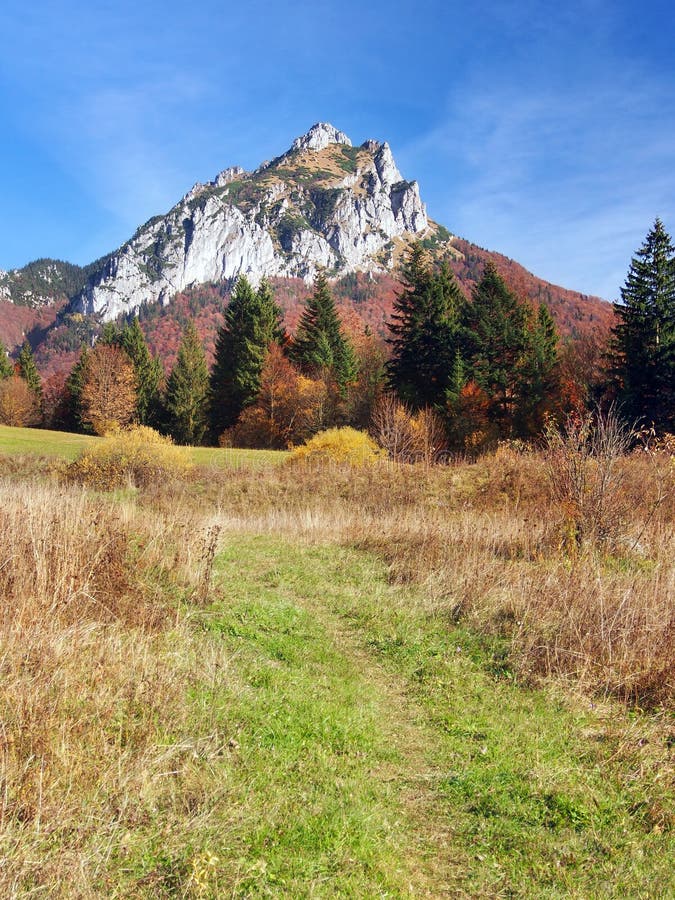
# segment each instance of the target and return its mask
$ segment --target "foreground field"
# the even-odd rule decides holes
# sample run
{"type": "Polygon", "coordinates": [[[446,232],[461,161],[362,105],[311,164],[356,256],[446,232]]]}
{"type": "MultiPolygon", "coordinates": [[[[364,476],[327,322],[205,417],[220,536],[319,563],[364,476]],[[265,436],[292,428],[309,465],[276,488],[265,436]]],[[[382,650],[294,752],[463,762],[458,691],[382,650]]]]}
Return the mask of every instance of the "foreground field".
{"type": "Polygon", "coordinates": [[[671,869],[674,811],[670,677],[672,628],[672,510],[663,502],[645,523],[630,485],[649,496],[650,480],[641,462],[623,488],[634,514],[617,546],[583,550],[573,557],[560,549],[561,532],[537,485],[535,460],[503,457],[449,470],[301,470],[264,464],[258,470],[206,468],[189,479],[109,496],[62,484],[57,466],[46,478],[31,464],[6,459],[0,487],[1,717],[3,796],[0,812],[0,892],[3,896],[98,897],[666,897],[675,892],[671,869]],[[574,633],[584,627],[580,645],[570,654],[574,633]]]}

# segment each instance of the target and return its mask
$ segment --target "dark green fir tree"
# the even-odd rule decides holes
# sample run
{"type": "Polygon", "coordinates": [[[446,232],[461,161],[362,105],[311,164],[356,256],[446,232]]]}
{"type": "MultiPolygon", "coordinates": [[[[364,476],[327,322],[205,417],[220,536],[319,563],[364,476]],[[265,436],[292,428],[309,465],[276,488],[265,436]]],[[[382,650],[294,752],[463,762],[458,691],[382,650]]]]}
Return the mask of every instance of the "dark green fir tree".
{"type": "Polygon", "coordinates": [[[82,404],[81,400],[89,352],[88,348],[83,345],[78,359],[65,382],[65,386],[61,425],[65,430],[77,432],[91,430],[82,420],[82,404]]]}
{"type": "Polygon", "coordinates": [[[210,378],[210,416],[213,435],[217,437],[226,429],[234,425],[244,408],[254,402],[260,390],[260,378],[270,345],[276,343],[283,345],[285,337],[282,321],[282,311],[275,301],[270,285],[264,278],[256,291],[246,278],[242,275],[237,282],[229,304],[224,313],[224,325],[219,329],[216,339],[214,364],[210,378]]]}
{"type": "Polygon", "coordinates": [[[204,350],[193,322],[189,321],[184,330],[177,358],[167,382],[166,403],[169,431],[178,444],[197,445],[202,442],[207,426],[208,372],[204,350]]]}
{"type": "Polygon", "coordinates": [[[98,344],[109,346],[121,346],[123,329],[115,322],[107,322],[103,324],[97,339],[98,344]]]}
{"type": "Polygon", "coordinates": [[[290,353],[292,359],[303,371],[312,377],[327,376],[333,379],[343,393],[349,383],[353,383],[357,375],[357,366],[355,354],[351,342],[343,332],[334,301],[325,273],[319,271],[314,280],[313,293],[307,300],[290,353]]]}
{"type": "Polygon", "coordinates": [[[35,396],[38,404],[41,408],[43,397],[43,391],[41,378],[37,369],[30,345],[26,339],[22,346],[18,359],[18,368],[20,376],[24,379],[35,396]]]}
{"type": "Polygon", "coordinates": [[[414,408],[442,405],[449,387],[458,351],[459,317],[466,302],[452,272],[445,264],[435,272],[429,255],[419,242],[411,248],[401,272],[403,288],[394,305],[394,311],[390,325],[392,354],[387,368],[389,384],[404,402],[414,408]]]}
{"type": "Polygon", "coordinates": [[[8,355],[7,349],[2,341],[0,339],[0,380],[10,377],[14,374],[14,368],[8,355]]]}
{"type": "Polygon", "coordinates": [[[520,402],[516,418],[516,431],[521,438],[532,437],[541,433],[545,426],[547,416],[552,413],[559,396],[558,350],[559,342],[559,335],[550,311],[544,304],[540,304],[536,312],[531,312],[529,316],[529,337],[521,368],[520,402]]]}
{"type": "Polygon", "coordinates": [[[675,251],[672,241],[658,217],[641,247],[631,261],[625,284],[621,290],[622,302],[613,305],[618,321],[613,330],[609,361],[622,414],[631,421],[640,420],[663,431],[675,431],[675,251]]]}
{"type": "Polygon", "coordinates": [[[531,340],[528,328],[530,312],[528,308],[506,285],[492,262],[488,262],[481,279],[472,290],[472,302],[466,305],[463,320],[463,335],[464,355],[470,377],[484,392],[490,403],[490,418],[497,426],[500,436],[507,437],[513,433],[515,416],[522,401],[524,386],[527,379],[526,365],[531,346],[531,340]]]}
{"type": "Polygon", "coordinates": [[[127,354],[133,365],[137,386],[137,396],[136,421],[142,425],[147,425],[155,428],[159,426],[161,417],[161,386],[163,378],[163,371],[160,359],[153,356],[149,349],[138,319],[134,317],[129,324],[124,327],[119,336],[118,344],[127,354]]]}

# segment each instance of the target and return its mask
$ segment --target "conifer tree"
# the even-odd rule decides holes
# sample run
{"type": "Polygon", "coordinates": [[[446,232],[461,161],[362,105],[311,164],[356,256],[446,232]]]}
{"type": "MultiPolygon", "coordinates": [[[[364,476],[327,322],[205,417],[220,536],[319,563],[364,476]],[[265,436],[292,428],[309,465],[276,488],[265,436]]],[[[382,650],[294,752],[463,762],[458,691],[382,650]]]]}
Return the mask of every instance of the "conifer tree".
{"type": "Polygon", "coordinates": [[[202,345],[193,322],[189,321],[184,330],[176,362],[171,372],[167,383],[166,406],[169,417],[169,431],[178,443],[195,445],[201,443],[207,427],[206,407],[208,394],[208,373],[205,355],[202,345]]]}
{"type": "Polygon", "coordinates": [[[507,287],[492,262],[488,262],[481,279],[472,291],[472,302],[465,307],[463,325],[463,339],[465,354],[471,377],[490,399],[492,420],[497,424],[501,437],[512,433],[514,414],[522,397],[525,363],[529,349],[528,309],[507,287]]]}
{"type": "Polygon", "coordinates": [[[313,293],[308,299],[300,320],[296,336],[291,348],[291,356],[303,372],[313,377],[327,374],[334,379],[341,391],[345,391],[347,385],[355,380],[357,373],[357,366],[354,351],[350,341],[344,334],[335,306],[334,300],[324,272],[318,272],[314,280],[313,293]]]}
{"type": "Polygon", "coordinates": [[[89,352],[87,346],[83,345],[78,359],[65,382],[63,413],[63,427],[67,430],[76,431],[89,430],[83,421],[82,414],[82,393],[89,352]]]}
{"type": "Polygon", "coordinates": [[[119,336],[119,345],[127,354],[132,363],[136,377],[137,393],[136,419],[139,424],[157,427],[161,416],[161,403],[160,388],[163,377],[163,371],[160,359],[151,355],[138,319],[134,317],[130,323],[122,330],[119,336]]]}
{"type": "Polygon", "coordinates": [[[261,374],[271,343],[283,344],[285,336],[282,324],[282,312],[275,300],[269,283],[263,279],[256,291],[243,275],[238,279],[229,304],[224,313],[224,324],[218,331],[215,348],[215,359],[210,378],[210,412],[212,432],[217,436],[224,430],[234,425],[244,408],[255,402],[260,388],[261,374]]]}
{"type": "Polygon", "coordinates": [[[657,218],[645,241],[632,260],[624,286],[621,290],[622,303],[613,305],[619,321],[613,328],[613,338],[610,353],[610,362],[623,414],[631,420],[642,419],[662,430],[675,431],[675,249],[661,221],[657,218]]]}
{"type": "Polygon", "coordinates": [[[520,437],[529,437],[542,432],[545,425],[546,417],[551,411],[559,397],[558,347],[559,337],[554,321],[549,310],[544,304],[540,304],[536,313],[529,314],[528,341],[521,370],[520,400],[516,424],[520,437]]]}
{"type": "Polygon", "coordinates": [[[42,403],[43,393],[42,382],[36,366],[30,345],[26,339],[22,346],[18,359],[18,367],[20,376],[24,379],[35,396],[39,407],[42,403]]]}
{"type": "Polygon", "coordinates": [[[106,322],[103,325],[96,341],[97,345],[114,346],[121,346],[122,338],[122,330],[116,322],[106,322]]]}
{"type": "Polygon", "coordinates": [[[461,351],[458,347],[456,351],[446,391],[446,400],[450,408],[458,401],[463,390],[467,382],[467,372],[461,351]]]}
{"type": "Polygon", "coordinates": [[[14,373],[14,369],[8,355],[7,350],[3,342],[0,339],[0,380],[11,377],[14,373]]]}
{"type": "Polygon", "coordinates": [[[389,383],[403,401],[414,409],[443,404],[458,350],[459,315],[465,303],[463,295],[450,269],[444,264],[438,272],[434,272],[429,255],[418,241],[412,248],[402,270],[403,290],[394,304],[394,313],[389,327],[393,337],[389,339],[392,349],[392,355],[387,367],[389,383]]]}

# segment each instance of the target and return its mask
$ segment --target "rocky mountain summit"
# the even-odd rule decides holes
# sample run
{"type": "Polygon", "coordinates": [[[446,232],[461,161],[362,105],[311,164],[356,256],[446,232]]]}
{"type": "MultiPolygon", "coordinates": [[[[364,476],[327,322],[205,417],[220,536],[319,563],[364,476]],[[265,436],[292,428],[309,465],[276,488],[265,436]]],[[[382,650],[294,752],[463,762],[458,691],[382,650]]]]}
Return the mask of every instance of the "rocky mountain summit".
{"type": "Polygon", "coordinates": [[[151,219],[119,250],[105,258],[73,301],[73,310],[110,320],[152,301],[167,302],[175,293],[205,282],[223,282],[244,274],[256,283],[262,276],[310,279],[320,266],[337,276],[357,271],[384,272],[394,265],[397,250],[410,237],[432,235],[436,228],[428,219],[416,182],[403,180],[387,143],[370,140],[355,148],[346,135],[327,123],[318,123],[295,141],[287,152],[250,173],[238,167],[227,168],[208,184],[196,184],[168,214],[151,219]]]}

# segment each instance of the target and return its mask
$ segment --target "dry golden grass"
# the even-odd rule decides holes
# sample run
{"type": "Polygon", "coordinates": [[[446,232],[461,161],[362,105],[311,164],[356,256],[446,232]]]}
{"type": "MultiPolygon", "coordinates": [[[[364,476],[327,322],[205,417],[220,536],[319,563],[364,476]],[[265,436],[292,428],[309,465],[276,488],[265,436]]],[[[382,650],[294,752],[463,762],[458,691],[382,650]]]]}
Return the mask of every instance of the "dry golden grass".
{"type": "MultiPolygon", "coordinates": [[[[672,707],[675,651],[672,461],[667,454],[637,454],[620,461],[622,479],[610,538],[581,545],[567,541],[567,511],[549,488],[541,454],[504,449],[475,463],[443,467],[403,466],[274,466],[225,472],[218,468],[195,470],[189,479],[152,480],[138,491],[110,497],[39,476],[30,462],[22,475],[20,459],[0,481],[0,847],[0,896],[94,897],[122,895],[127,870],[137,896],[169,896],[169,879],[180,876],[183,887],[196,878],[175,862],[169,876],[158,871],[154,856],[138,878],[129,868],[160,824],[168,846],[192,832],[208,833],[210,817],[228,809],[228,789],[214,762],[227,753],[229,735],[206,714],[195,739],[194,708],[185,698],[190,685],[237,684],[236,658],[200,638],[185,600],[205,601],[218,533],[266,533],[291,537],[289,544],[340,544],[365,550],[386,561],[391,581],[416,585],[403,599],[443,629],[461,620],[475,630],[503,636],[511,648],[510,665],[522,679],[556,676],[575,677],[577,689],[615,695],[632,704],[672,707]]],[[[670,812],[650,811],[650,828],[664,828],[670,812]]]]}
{"type": "MultiPolygon", "coordinates": [[[[339,466],[267,470],[263,475],[240,472],[224,478],[209,474],[209,496],[225,529],[286,534],[317,542],[336,541],[375,553],[388,563],[391,580],[421,585],[430,614],[461,620],[485,632],[502,635],[512,641],[512,661],[521,677],[559,674],[576,678],[591,691],[611,693],[634,705],[671,704],[675,691],[675,553],[673,467],[669,455],[637,453],[619,460],[620,489],[608,497],[604,518],[611,528],[581,544],[570,538],[569,510],[551,489],[547,476],[547,461],[541,453],[504,449],[473,464],[437,467],[378,465],[359,472],[339,466]]],[[[157,485],[145,498],[150,505],[168,511],[177,499],[157,485]]]]}
{"type": "Polygon", "coordinates": [[[104,867],[106,844],[112,845],[114,834],[147,816],[166,787],[158,772],[172,769],[161,737],[167,727],[180,728],[175,718],[185,706],[176,695],[181,659],[168,659],[157,652],[180,622],[172,592],[190,591],[200,578],[203,535],[190,513],[167,521],[146,513],[141,519],[130,504],[92,498],[80,488],[0,480],[0,710],[0,770],[3,790],[0,798],[1,896],[13,896],[19,885],[49,892],[50,896],[88,896],[97,865],[104,867]],[[61,852],[52,856],[47,848],[58,845],[61,852]]]}

